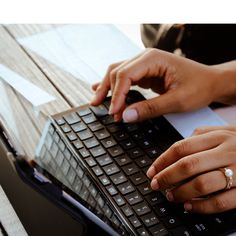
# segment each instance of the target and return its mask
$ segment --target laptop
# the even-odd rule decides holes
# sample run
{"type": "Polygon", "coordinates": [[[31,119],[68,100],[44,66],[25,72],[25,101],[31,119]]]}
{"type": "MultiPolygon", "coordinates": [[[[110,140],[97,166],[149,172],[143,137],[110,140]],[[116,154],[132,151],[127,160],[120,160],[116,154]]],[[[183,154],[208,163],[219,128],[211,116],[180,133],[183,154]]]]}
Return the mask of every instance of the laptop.
{"type": "MultiPolygon", "coordinates": [[[[114,122],[113,117],[108,114],[110,100],[108,96],[100,106],[95,107],[88,105],[81,106],[50,117],[44,129],[33,160],[29,162],[16,143],[2,123],[1,128],[1,139],[10,152],[17,172],[23,180],[50,200],[67,211],[75,218],[79,213],[101,227],[106,235],[139,235],[143,236],[152,235],[156,236],[173,235],[228,235],[236,231],[236,209],[224,213],[207,215],[202,215],[190,213],[184,210],[183,204],[171,203],[166,200],[163,192],[153,191],[150,187],[150,181],[146,175],[146,171],[155,159],[175,142],[183,138],[164,117],[160,117],[139,123],[131,124],[114,122]]],[[[127,96],[126,103],[130,104],[145,99],[139,92],[132,89],[127,96]]]]}

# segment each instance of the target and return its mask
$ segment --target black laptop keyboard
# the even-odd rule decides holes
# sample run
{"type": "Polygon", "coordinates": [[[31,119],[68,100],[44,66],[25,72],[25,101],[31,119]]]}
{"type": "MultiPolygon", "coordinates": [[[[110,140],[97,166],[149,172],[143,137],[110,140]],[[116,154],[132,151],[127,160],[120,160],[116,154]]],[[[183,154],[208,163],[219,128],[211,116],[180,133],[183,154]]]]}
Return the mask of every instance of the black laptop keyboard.
{"type": "Polygon", "coordinates": [[[146,175],[146,171],[154,160],[173,143],[182,138],[165,119],[161,118],[136,124],[115,123],[112,116],[108,115],[109,99],[102,104],[98,107],[85,106],[58,116],[53,117],[56,125],[52,123],[49,128],[39,155],[36,160],[49,172],[80,197],[86,203],[88,208],[105,222],[113,227],[119,234],[128,235],[133,234],[145,236],[150,235],[217,235],[224,232],[226,228],[233,228],[236,221],[236,211],[222,214],[205,216],[187,213],[184,209],[182,204],[175,204],[168,202],[162,193],[151,191],[150,182],[146,175]]]}

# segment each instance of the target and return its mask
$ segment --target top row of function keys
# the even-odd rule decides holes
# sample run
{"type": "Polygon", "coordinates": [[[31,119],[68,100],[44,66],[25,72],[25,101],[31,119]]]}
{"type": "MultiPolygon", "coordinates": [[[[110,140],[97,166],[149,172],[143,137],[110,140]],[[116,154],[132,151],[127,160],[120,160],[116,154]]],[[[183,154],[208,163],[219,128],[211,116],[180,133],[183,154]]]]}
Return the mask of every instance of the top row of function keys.
{"type": "Polygon", "coordinates": [[[102,105],[96,106],[90,106],[91,109],[97,117],[100,117],[108,115],[108,110],[105,106],[101,104],[102,105]]]}
{"type": "Polygon", "coordinates": [[[83,116],[87,115],[91,113],[91,109],[90,111],[89,107],[82,107],[84,108],[79,108],[77,111],[77,113],[80,115],[78,116],[83,116]]]}
{"type": "Polygon", "coordinates": [[[74,112],[70,112],[72,113],[65,114],[64,117],[64,118],[69,125],[75,124],[76,123],[80,121],[81,120],[79,116],[74,112]]]}

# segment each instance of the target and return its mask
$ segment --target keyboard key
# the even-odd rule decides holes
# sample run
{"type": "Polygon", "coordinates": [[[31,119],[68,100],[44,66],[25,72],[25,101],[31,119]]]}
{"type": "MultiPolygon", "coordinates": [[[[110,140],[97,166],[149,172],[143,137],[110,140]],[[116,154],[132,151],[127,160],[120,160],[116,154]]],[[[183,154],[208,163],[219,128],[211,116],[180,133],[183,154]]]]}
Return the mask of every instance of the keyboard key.
{"type": "Polygon", "coordinates": [[[145,214],[151,211],[151,210],[147,204],[146,202],[142,202],[134,206],[133,207],[133,208],[137,215],[140,216],[145,214]]]}
{"type": "Polygon", "coordinates": [[[62,129],[64,133],[67,133],[71,131],[71,129],[69,125],[65,124],[62,126],[61,125],[61,129],[62,129]]]}
{"type": "Polygon", "coordinates": [[[113,198],[119,207],[120,206],[121,206],[125,204],[125,202],[123,198],[120,194],[117,195],[113,197],[113,198]]]}
{"type": "Polygon", "coordinates": [[[137,228],[141,226],[141,222],[139,220],[136,216],[131,216],[129,219],[131,223],[133,226],[133,227],[137,228]]]}
{"type": "Polygon", "coordinates": [[[90,138],[84,141],[84,145],[89,149],[90,148],[92,148],[98,145],[99,145],[99,143],[95,137],[91,137],[93,138],[90,138]]]}
{"type": "Polygon", "coordinates": [[[155,159],[159,157],[162,153],[162,152],[158,147],[154,147],[154,148],[149,149],[148,148],[147,153],[150,157],[150,158],[155,159]]]}
{"type": "Polygon", "coordinates": [[[131,159],[126,155],[123,155],[116,157],[115,160],[119,166],[121,166],[131,163],[131,159]]]}
{"type": "Polygon", "coordinates": [[[60,140],[58,145],[61,151],[63,152],[65,149],[65,145],[63,141],[61,140],[60,140]]]}
{"type": "Polygon", "coordinates": [[[71,133],[67,133],[67,138],[71,141],[73,141],[77,139],[77,135],[73,132],[69,132],[71,133]]]}
{"type": "Polygon", "coordinates": [[[64,175],[67,175],[70,165],[68,161],[65,159],[64,159],[62,164],[61,167],[61,171],[62,171],[64,175]]]}
{"type": "Polygon", "coordinates": [[[97,157],[102,155],[106,153],[106,152],[102,146],[100,145],[98,146],[97,146],[93,148],[90,149],[90,151],[93,156],[93,157],[97,157]]]}
{"type": "Polygon", "coordinates": [[[126,176],[121,172],[116,174],[115,174],[110,177],[113,183],[116,185],[126,182],[127,180],[126,176]]]}
{"type": "Polygon", "coordinates": [[[64,124],[65,124],[65,120],[61,117],[55,119],[56,123],[60,126],[64,124]]]}
{"type": "Polygon", "coordinates": [[[135,132],[131,134],[131,138],[132,137],[136,140],[140,140],[145,137],[144,133],[142,132],[135,132]]]}
{"type": "Polygon", "coordinates": [[[90,124],[88,124],[88,127],[92,130],[90,131],[94,131],[93,132],[101,129],[105,127],[98,121],[97,121],[95,122],[94,122],[90,124]]]}
{"type": "Polygon", "coordinates": [[[116,145],[116,146],[109,148],[108,151],[111,156],[114,157],[118,156],[124,153],[122,148],[120,146],[116,145]]]}
{"type": "Polygon", "coordinates": [[[99,177],[100,182],[105,186],[110,184],[110,181],[107,176],[103,175],[99,177]]]}
{"type": "Polygon", "coordinates": [[[93,135],[89,129],[87,129],[85,130],[77,133],[77,134],[81,140],[83,140],[93,137],[93,135]]]}
{"type": "Polygon", "coordinates": [[[148,180],[147,176],[146,176],[141,172],[139,173],[137,173],[131,176],[130,177],[130,178],[134,185],[138,185],[147,181],[148,180]]]}
{"type": "Polygon", "coordinates": [[[143,228],[139,228],[138,231],[137,229],[138,235],[143,236],[149,236],[150,235],[146,229],[142,227],[143,228]]]}
{"type": "Polygon", "coordinates": [[[125,126],[125,127],[128,132],[132,132],[137,130],[139,127],[137,124],[130,124],[126,123],[125,126]]]}
{"type": "Polygon", "coordinates": [[[105,127],[110,131],[108,132],[114,133],[120,131],[122,128],[121,124],[117,123],[113,123],[115,124],[112,124],[105,127]]]}
{"type": "MultiPolygon", "coordinates": [[[[161,224],[157,224],[159,225],[156,225],[152,227],[149,229],[152,235],[155,236],[168,236],[169,234],[165,227],[161,224]]],[[[184,235],[187,236],[189,235],[184,235]]]]}
{"type": "Polygon", "coordinates": [[[141,156],[143,157],[138,157],[140,158],[135,159],[136,164],[140,167],[142,168],[143,167],[149,166],[153,163],[152,162],[147,156],[141,156]]]}
{"type": "Polygon", "coordinates": [[[146,149],[152,147],[154,145],[152,141],[151,140],[147,138],[144,138],[138,141],[138,142],[141,148],[146,149]]]}
{"type": "Polygon", "coordinates": [[[159,221],[156,215],[152,212],[146,215],[141,217],[141,219],[146,227],[149,227],[155,225],[159,223],[159,221]]]}
{"type": "Polygon", "coordinates": [[[116,187],[118,188],[118,189],[122,194],[123,195],[130,193],[136,190],[134,189],[133,185],[129,182],[127,182],[122,184],[116,187]]]}
{"type": "Polygon", "coordinates": [[[69,161],[72,155],[68,148],[67,147],[63,153],[67,160],[69,161]]]}
{"type": "Polygon", "coordinates": [[[121,141],[126,139],[129,138],[128,134],[126,132],[122,131],[121,132],[115,133],[114,136],[117,141],[121,141]]]}
{"type": "Polygon", "coordinates": [[[107,116],[100,118],[100,121],[105,125],[111,124],[114,123],[114,120],[112,116],[110,115],[108,116],[107,116]]]}
{"type": "Polygon", "coordinates": [[[85,108],[79,108],[77,111],[77,113],[80,115],[78,116],[83,116],[87,115],[91,113],[91,110],[87,107],[83,107],[85,108]]]}
{"type": "Polygon", "coordinates": [[[90,154],[87,149],[83,148],[79,150],[78,151],[83,158],[85,158],[89,156],[90,154]]]}
{"type": "Polygon", "coordinates": [[[95,114],[90,113],[92,114],[88,114],[88,115],[82,117],[82,118],[85,123],[85,124],[89,124],[94,122],[98,120],[97,119],[94,115],[95,114]]]}
{"type": "Polygon", "coordinates": [[[144,155],[144,152],[139,148],[137,147],[133,149],[128,151],[130,157],[132,158],[136,158],[144,155]]]}
{"type": "Polygon", "coordinates": [[[72,185],[75,179],[76,175],[75,171],[71,168],[70,168],[67,174],[67,179],[71,185],[72,185]]]}
{"type": "Polygon", "coordinates": [[[153,208],[155,212],[156,212],[159,217],[163,217],[172,213],[170,211],[166,204],[157,204],[159,205],[155,205],[153,208]]]}
{"type": "Polygon", "coordinates": [[[73,142],[74,147],[77,149],[83,148],[83,145],[81,141],[79,140],[77,140],[73,142]]]}
{"type": "Polygon", "coordinates": [[[90,106],[90,109],[94,112],[97,117],[101,117],[107,115],[108,115],[108,110],[105,106],[101,104],[102,105],[96,106],[90,106]]]}
{"type": "Polygon", "coordinates": [[[124,214],[128,217],[134,214],[133,211],[130,206],[126,205],[121,208],[124,214]]]}
{"type": "Polygon", "coordinates": [[[110,157],[110,156],[106,154],[97,158],[96,159],[100,166],[104,166],[109,164],[113,162],[113,161],[110,157]]]}
{"type": "Polygon", "coordinates": [[[136,191],[126,196],[125,197],[128,202],[130,205],[134,205],[138,203],[143,201],[143,199],[140,194],[136,191]]]}
{"type": "Polygon", "coordinates": [[[136,173],[140,171],[139,170],[136,164],[132,163],[127,165],[126,165],[121,168],[124,170],[124,171],[126,175],[131,175],[136,173]]]}
{"type": "Polygon", "coordinates": [[[113,196],[117,194],[118,192],[114,186],[113,185],[109,185],[111,186],[106,187],[107,190],[111,196],[113,196]]]}
{"type": "Polygon", "coordinates": [[[98,166],[93,167],[92,169],[96,176],[99,176],[103,174],[103,173],[102,169],[98,166]]]}
{"type": "Polygon", "coordinates": [[[95,160],[91,157],[89,157],[85,159],[86,163],[91,167],[95,166],[97,164],[95,160]]]}
{"type": "Polygon", "coordinates": [[[105,129],[100,129],[102,130],[99,130],[93,133],[95,134],[95,135],[99,140],[104,139],[110,136],[109,132],[105,129]]]}
{"type": "Polygon", "coordinates": [[[77,163],[75,159],[73,158],[71,158],[70,161],[71,166],[75,169],[76,169],[77,165],[77,163]]]}
{"type": "Polygon", "coordinates": [[[107,175],[111,175],[116,173],[120,171],[120,170],[117,165],[113,163],[113,164],[108,165],[103,167],[103,168],[107,175]]]}
{"type": "Polygon", "coordinates": [[[157,204],[163,203],[166,199],[165,198],[162,194],[161,192],[152,192],[152,193],[146,196],[145,198],[151,206],[153,206],[157,204]]]}
{"type": "Polygon", "coordinates": [[[175,228],[171,230],[171,235],[176,236],[182,236],[180,235],[185,236],[190,236],[192,235],[189,230],[182,226],[175,228]]]}
{"type": "Polygon", "coordinates": [[[86,129],[87,128],[85,124],[82,122],[78,122],[80,123],[77,123],[71,126],[74,132],[76,132],[76,133],[86,129]]]}
{"type": "MultiPolygon", "coordinates": [[[[207,233],[209,230],[209,228],[207,224],[203,222],[200,222],[196,223],[192,225],[188,225],[191,231],[191,233],[192,231],[194,235],[207,235],[207,233]]],[[[209,236],[209,233],[208,234],[209,236]]]]}
{"type": "MultiPolygon", "coordinates": [[[[162,221],[166,227],[167,228],[173,228],[179,225],[180,225],[180,221],[174,216],[167,216],[163,218],[162,221]]],[[[198,228],[197,226],[196,228],[198,228]]]]}
{"type": "Polygon", "coordinates": [[[65,158],[64,157],[63,153],[59,150],[57,153],[57,157],[56,155],[55,160],[58,166],[61,166],[62,163],[65,158]]]}
{"type": "Polygon", "coordinates": [[[104,139],[101,141],[103,145],[105,148],[109,148],[115,146],[117,144],[115,140],[114,141],[113,137],[109,137],[105,139],[104,139]]]}
{"type": "Polygon", "coordinates": [[[126,139],[126,140],[121,142],[120,145],[126,150],[133,148],[136,146],[135,142],[134,142],[130,139],[126,139]]]}
{"type": "Polygon", "coordinates": [[[144,183],[138,186],[138,188],[142,195],[146,195],[152,192],[152,190],[150,186],[150,184],[151,183],[147,182],[145,183],[144,183]]]}
{"type": "Polygon", "coordinates": [[[78,115],[74,112],[70,112],[72,113],[69,113],[65,115],[64,114],[64,118],[69,125],[75,124],[76,123],[80,121],[81,120],[78,115]]]}

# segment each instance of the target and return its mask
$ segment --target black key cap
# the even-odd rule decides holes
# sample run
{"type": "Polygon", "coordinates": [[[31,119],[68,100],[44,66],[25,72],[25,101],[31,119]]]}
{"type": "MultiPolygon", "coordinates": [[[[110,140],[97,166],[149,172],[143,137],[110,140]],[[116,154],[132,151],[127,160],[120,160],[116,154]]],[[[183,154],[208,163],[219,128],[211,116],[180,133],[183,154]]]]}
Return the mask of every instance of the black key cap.
{"type": "Polygon", "coordinates": [[[135,158],[135,162],[136,162],[138,166],[142,168],[143,167],[149,166],[153,163],[152,162],[147,156],[143,156],[141,157],[140,157],[136,159],[135,158]]]}
{"type": "Polygon", "coordinates": [[[101,156],[102,155],[106,153],[106,152],[102,146],[100,145],[95,147],[90,149],[91,154],[95,157],[101,156]]]}
{"type": "Polygon", "coordinates": [[[144,152],[139,148],[137,147],[133,149],[128,151],[130,157],[132,158],[136,158],[144,155],[144,152]]]}
{"type": "Polygon", "coordinates": [[[120,131],[122,127],[121,124],[113,123],[115,124],[113,124],[106,126],[108,130],[112,133],[114,133],[120,131]]]}
{"type": "Polygon", "coordinates": [[[84,143],[87,148],[92,148],[98,145],[99,145],[99,143],[95,137],[92,137],[92,138],[85,140],[84,143]]]}
{"type": "Polygon", "coordinates": [[[146,229],[142,227],[143,228],[139,228],[138,231],[137,229],[138,235],[143,236],[149,236],[150,235],[146,229]]]}
{"type": "Polygon", "coordinates": [[[86,163],[91,167],[96,166],[97,163],[96,162],[92,157],[89,157],[85,159],[86,163]]]}
{"type": "Polygon", "coordinates": [[[110,177],[113,183],[116,185],[123,183],[127,181],[127,179],[124,174],[120,172],[120,173],[115,174],[110,177]]]}
{"type": "Polygon", "coordinates": [[[71,125],[76,123],[80,121],[81,120],[78,115],[74,112],[71,112],[71,113],[64,115],[64,118],[69,125],[71,125]]]}
{"type": "Polygon", "coordinates": [[[155,159],[161,155],[162,153],[162,152],[158,147],[154,147],[154,148],[149,149],[148,148],[147,153],[150,157],[150,158],[155,159]]]}
{"type": "Polygon", "coordinates": [[[103,175],[99,177],[100,182],[105,186],[111,183],[110,182],[110,181],[107,176],[103,175]]]}
{"type": "Polygon", "coordinates": [[[77,112],[80,116],[84,116],[90,114],[91,113],[91,109],[90,111],[89,107],[85,107],[83,108],[79,108],[77,112]]]}
{"type": "Polygon", "coordinates": [[[142,132],[135,132],[131,134],[131,138],[132,137],[136,140],[140,140],[145,137],[144,133],[142,132]]]}
{"type": "Polygon", "coordinates": [[[117,195],[113,197],[113,198],[119,207],[120,206],[121,206],[125,204],[125,202],[123,198],[120,194],[117,195]]]}
{"type": "Polygon", "coordinates": [[[127,182],[122,184],[116,187],[118,188],[118,189],[122,194],[123,195],[133,192],[135,190],[133,186],[130,182],[127,182]]]}
{"type": "Polygon", "coordinates": [[[61,130],[62,129],[64,133],[67,133],[71,131],[71,129],[69,125],[65,124],[61,126],[61,130]]]}
{"type": "Polygon", "coordinates": [[[66,134],[69,140],[72,141],[76,140],[77,139],[77,135],[73,132],[68,133],[66,134]]]}
{"type": "Polygon", "coordinates": [[[180,225],[180,221],[174,216],[167,216],[163,218],[162,221],[166,227],[167,228],[173,228],[179,225],[180,225]]]}
{"type": "Polygon", "coordinates": [[[121,208],[124,214],[128,217],[134,214],[133,211],[130,206],[126,205],[121,208]]]}
{"type": "Polygon", "coordinates": [[[106,154],[97,158],[96,159],[100,166],[104,166],[109,164],[113,162],[109,155],[106,154]]]}
{"type": "Polygon", "coordinates": [[[93,123],[93,122],[97,121],[97,118],[93,115],[95,114],[90,113],[92,114],[89,114],[85,116],[82,117],[83,121],[87,124],[93,123]]]}
{"type": "Polygon", "coordinates": [[[155,225],[159,223],[159,221],[156,215],[152,212],[146,215],[141,217],[141,219],[146,227],[149,227],[155,225]]]}
{"type": "Polygon", "coordinates": [[[107,190],[110,194],[112,196],[116,195],[118,192],[114,186],[113,185],[109,185],[111,186],[106,187],[107,190]]]}
{"type": "Polygon", "coordinates": [[[102,105],[96,106],[90,106],[90,109],[94,112],[97,117],[101,117],[107,115],[108,115],[108,110],[105,106],[101,104],[102,105]]]}
{"type": "Polygon", "coordinates": [[[182,226],[175,228],[171,230],[171,235],[176,236],[191,236],[191,234],[189,230],[182,226]]]}
{"type": "Polygon", "coordinates": [[[140,127],[136,124],[125,124],[125,127],[128,132],[131,132],[135,131],[140,127]]]}
{"type": "Polygon", "coordinates": [[[148,182],[144,183],[138,186],[138,188],[142,195],[147,195],[147,194],[152,192],[152,190],[150,186],[150,184],[151,183],[148,182]]]}
{"type": "Polygon", "coordinates": [[[123,141],[120,143],[122,147],[126,150],[133,148],[136,146],[135,142],[134,142],[130,139],[125,139],[127,140],[123,141]]]}
{"type": "Polygon", "coordinates": [[[108,125],[114,123],[114,120],[112,116],[110,115],[108,116],[107,116],[100,118],[100,120],[104,125],[108,125]]]}
{"type": "Polygon", "coordinates": [[[116,146],[109,148],[108,151],[111,156],[114,157],[118,156],[124,153],[122,148],[120,146],[116,145],[116,146]]]}
{"type": "Polygon", "coordinates": [[[121,141],[126,139],[129,138],[128,134],[126,132],[120,131],[122,132],[115,133],[114,136],[117,141],[121,141]]]}
{"type": "Polygon", "coordinates": [[[99,130],[95,132],[94,133],[99,140],[104,139],[110,136],[110,135],[106,129],[102,129],[100,130],[99,130]]]}
{"type": "Polygon", "coordinates": [[[148,180],[147,176],[146,176],[141,172],[139,173],[137,173],[131,176],[130,177],[130,178],[134,185],[138,185],[147,181],[148,180]]]}
{"type": "Polygon", "coordinates": [[[161,192],[153,192],[145,197],[148,202],[151,206],[153,206],[157,204],[163,203],[166,199],[165,198],[161,192]]]}
{"type": "Polygon", "coordinates": [[[136,164],[132,163],[127,165],[126,165],[122,167],[122,168],[126,174],[127,175],[131,175],[136,173],[140,171],[139,170],[136,164]]]}
{"type": "Polygon", "coordinates": [[[113,163],[113,164],[108,165],[103,167],[103,168],[107,175],[111,175],[116,173],[120,171],[117,165],[113,163]]]}
{"type": "Polygon", "coordinates": [[[132,205],[136,204],[143,201],[143,199],[140,194],[136,191],[137,192],[134,192],[126,196],[125,197],[129,204],[132,205]]]}
{"type": "Polygon", "coordinates": [[[98,121],[97,121],[95,122],[94,122],[90,124],[88,124],[88,127],[92,130],[90,131],[94,131],[93,132],[101,129],[105,127],[98,121]]]}
{"type": "Polygon", "coordinates": [[[164,204],[157,204],[159,205],[155,205],[153,208],[155,212],[156,212],[159,217],[163,217],[170,214],[171,213],[167,206],[164,204]]]}
{"type": "Polygon", "coordinates": [[[131,159],[126,155],[123,155],[116,157],[115,160],[119,166],[121,166],[131,163],[131,159]]]}
{"type": "MultiPolygon", "coordinates": [[[[157,224],[159,225],[156,225],[152,227],[149,229],[152,235],[155,236],[168,236],[169,234],[165,227],[161,224],[157,224]]],[[[184,235],[187,236],[189,235],[184,235]]]]}
{"type": "Polygon", "coordinates": [[[138,141],[138,142],[141,148],[146,149],[152,147],[154,145],[152,141],[151,140],[147,138],[144,138],[138,141]]]}
{"type": "Polygon", "coordinates": [[[133,226],[133,227],[137,228],[141,226],[141,222],[139,220],[136,216],[131,216],[129,219],[131,223],[133,226]]]}
{"type": "Polygon", "coordinates": [[[79,140],[77,140],[73,142],[74,147],[77,149],[83,148],[83,145],[81,141],[79,140]]]}
{"type": "Polygon", "coordinates": [[[65,124],[65,120],[61,117],[55,119],[56,123],[60,126],[64,124],[65,124]]]}
{"type": "Polygon", "coordinates": [[[85,158],[89,156],[90,154],[87,149],[83,148],[81,149],[78,150],[78,151],[81,155],[84,159],[85,158]]]}
{"type": "Polygon", "coordinates": [[[77,123],[71,126],[74,132],[76,132],[76,133],[86,129],[87,128],[85,124],[82,122],[78,122],[80,123],[77,123]]]}
{"type": "Polygon", "coordinates": [[[78,133],[77,134],[81,140],[83,140],[93,137],[93,135],[89,129],[87,129],[78,133]]]}
{"type": "Polygon", "coordinates": [[[134,206],[133,207],[133,208],[137,215],[140,216],[145,214],[151,211],[150,207],[148,206],[146,202],[142,202],[134,206]]]}
{"type": "Polygon", "coordinates": [[[191,231],[191,233],[192,231],[194,235],[200,235],[205,234],[203,235],[209,235],[209,233],[207,234],[207,233],[209,230],[209,228],[207,224],[203,222],[200,223],[199,221],[198,223],[196,223],[192,225],[188,225],[191,231]]]}
{"type": "Polygon", "coordinates": [[[109,148],[115,146],[117,144],[115,140],[114,141],[113,137],[109,137],[105,139],[104,139],[101,141],[103,145],[105,148],[109,148]]]}
{"type": "Polygon", "coordinates": [[[98,166],[93,167],[92,169],[96,176],[99,176],[103,174],[103,173],[102,169],[98,166]]]}

